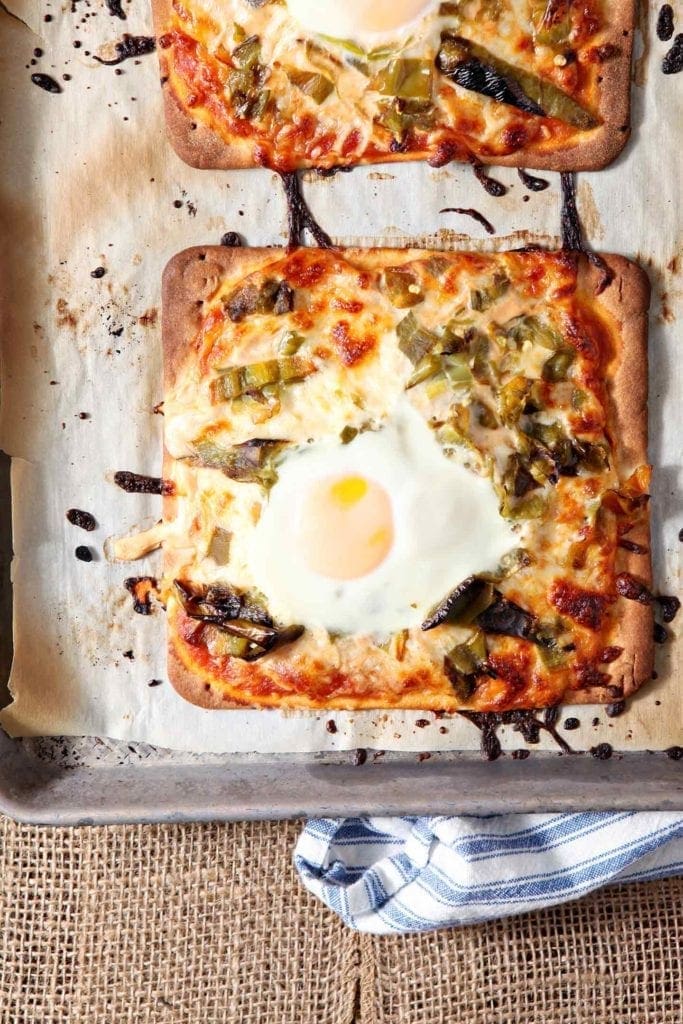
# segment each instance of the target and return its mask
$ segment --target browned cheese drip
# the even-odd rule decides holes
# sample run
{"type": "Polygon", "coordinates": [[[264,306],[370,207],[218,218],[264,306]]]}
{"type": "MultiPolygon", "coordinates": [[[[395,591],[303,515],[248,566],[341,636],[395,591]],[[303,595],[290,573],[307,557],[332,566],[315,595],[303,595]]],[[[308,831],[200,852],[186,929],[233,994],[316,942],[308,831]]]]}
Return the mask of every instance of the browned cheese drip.
{"type": "Polygon", "coordinates": [[[292,172],[280,172],[286,197],[288,214],[288,248],[292,249],[303,243],[303,233],[307,230],[320,248],[328,249],[334,247],[331,238],[320,226],[311,213],[303,197],[297,171],[292,172]]]}
{"type": "Polygon", "coordinates": [[[507,194],[507,188],[499,181],[489,176],[485,167],[476,160],[472,164],[474,174],[476,178],[488,194],[494,197],[501,197],[507,194]]]}
{"type": "Polygon", "coordinates": [[[480,750],[485,760],[494,761],[502,754],[502,748],[497,733],[498,728],[503,725],[512,725],[513,731],[519,732],[528,744],[538,744],[541,731],[547,732],[564,753],[573,753],[572,748],[558,732],[556,727],[559,714],[558,707],[544,709],[542,720],[537,717],[539,711],[521,709],[499,712],[477,712],[461,710],[458,714],[466,718],[480,730],[481,736],[480,750]]]}
{"type": "Polygon", "coordinates": [[[589,261],[601,271],[602,275],[595,294],[600,294],[606,289],[613,279],[613,274],[601,256],[589,249],[583,239],[581,225],[576,204],[576,179],[574,173],[564,172],[561,175],[561,186],[562,202],[561,219],[562,249],[583,253],[589,261]]]}
{"type": "Polygon", "coordinates": [[[451,212],[462,215],[468,216],[472,218],[482,225],[488,234],[495,234],[496,230],[489,220],[483,216],[480,212],[473,208],[468,208],[454,207],[452,208],[444,208],[439,211],[441,213],[451,212]]]}
{"type": "Polygon", "coordinates": [[[534,192],[539,192],[549,188],[550,182],[546,179],[532,175],[522,168],[518,168],[517,172],[520,179],[526,188],[534,192]]]}

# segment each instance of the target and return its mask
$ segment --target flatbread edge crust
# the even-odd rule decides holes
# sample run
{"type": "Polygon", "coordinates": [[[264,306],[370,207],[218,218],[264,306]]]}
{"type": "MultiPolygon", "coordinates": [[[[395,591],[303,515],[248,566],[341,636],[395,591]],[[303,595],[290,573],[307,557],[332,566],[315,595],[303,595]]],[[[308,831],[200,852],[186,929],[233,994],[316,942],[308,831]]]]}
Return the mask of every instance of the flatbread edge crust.
{"type": "MultiPolygon", "coordinates": [[[[612,254],[601,257],[615,276],[608,288],[594,299],[596,305],[619,324],[621,349],[609,382],[610,422],[617,464],[630,470],[647,462],[648,397],[647,317],[650,297],[650,283],[643,269],[624,257],[612,254]]],[[[164,269],[162,289],[162,334],[164,354],[164,391],[171,388],[187,356],[187,339],[196,333],[201,320],[197,300],[212,294],[216,277],[234,273],[242,277],[282,260],[286,248],[251,248],[211,246],[195,246],[174,255],[164,269]]],[[[624,650],[610,667],[612,693],[605,687],[593,687],[564,694],[562,704],[606,704],[620,699],[615,690],[622,690],[626,699],[652,676],[654,656],[652,607],[623,599],[618,629],[611,642],[624,650]]],[[[224,699],[216,688],[206,688],[205,682],[186,666],[175,650],[171,629],[168,633],[168,678],[182,698],[207,709],[245,709],[255,705],[224,699]]],[[[652,582],[649,509],[638,528],[629,532],[629,539],[645,547],[645,555],[618,548],[616,572],[630,572],[650,589],[652,582]]],[[[345,257],[368,255],[402,259],[419,256],[426,250],[362,249],[343,249],[345,257]]],[[[602,271],[582,258],[578,286],[593,294],[602,277],[602,271]]],[[[175,497],[164,496],[164,520],[173,516],[175,497]]],[[[164,476],[170,468],[172,458],[164,452],[164,476]]]]}

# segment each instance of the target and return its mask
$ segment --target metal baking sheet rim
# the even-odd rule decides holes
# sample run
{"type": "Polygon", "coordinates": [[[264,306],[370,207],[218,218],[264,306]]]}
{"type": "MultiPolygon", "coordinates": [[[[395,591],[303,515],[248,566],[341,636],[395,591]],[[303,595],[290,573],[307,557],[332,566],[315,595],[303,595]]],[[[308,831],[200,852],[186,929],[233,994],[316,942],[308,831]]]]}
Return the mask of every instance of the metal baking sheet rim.
{"type": "MultiPolygon", "coordinates": [[[[353,765],[353,754],[264,755],[228,754],[220,764],[143,762],[91,767],[68,767],[32,756],[22,741],[9,738],[0,728],[0,812],[24,823],[63,826],[157,822],[176,822],[290,818],[320,815],[338,817],[360,813],[403,814],[529,812],[579,810],[683,810],[683,765],[661,752],[615,753],[610,760],[548,752],[534,752],[526,760],[514,760],[508,755],[488,763],[476,753],[435,753],[422,762],[414,753],[388,753],[376,761],[370,755],[364,765],[353,765]]],[[[11,659],[11,547],[8,457],[2,456],[0,472],[0,680],[11,659]]]]}
{"type": "Polygon", "coordinates": [[[30,760],[18,742],[0,733],[0,811],[18,821],[35,825],[77,826],[134,823],[168,823],[301,818],[312,816],[341,817],[363,814],[467,814],[583,810],[683,810],[683,774],[678,763],[660,752],[624,754],[603,762],[586,756],[542,754],[522,761],[506,757],[489,764],[475,754],[433,755],[429,761],[417,762],[414,755],[396,754],[358,766],[321,755],[306,755],[294,760],[286,756],[232,755],[227,765],[123,766],[100,768],[65,768],[30,760]]]}

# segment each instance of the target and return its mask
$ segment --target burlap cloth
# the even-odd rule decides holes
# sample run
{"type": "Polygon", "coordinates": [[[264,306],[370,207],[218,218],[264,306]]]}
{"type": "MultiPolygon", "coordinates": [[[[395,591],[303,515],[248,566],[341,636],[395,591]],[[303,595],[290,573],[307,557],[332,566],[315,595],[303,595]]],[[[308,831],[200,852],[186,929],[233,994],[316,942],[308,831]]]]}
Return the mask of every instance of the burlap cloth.
{"type": "Polygon", "coordinates": [[[577,903],[497,923],[421,936],[378,938],[356,935],[300,887],[291,866],[291,850],[300,826],[295,823],[126,827],[65,830],[28,828],[0,820],[0,1023],[5,1024],[124,1024],[219,1024],[440,1024],[679,1024],[683,1018],[681,971],[683,884],[681,879],[608,889],[577,903]]]}

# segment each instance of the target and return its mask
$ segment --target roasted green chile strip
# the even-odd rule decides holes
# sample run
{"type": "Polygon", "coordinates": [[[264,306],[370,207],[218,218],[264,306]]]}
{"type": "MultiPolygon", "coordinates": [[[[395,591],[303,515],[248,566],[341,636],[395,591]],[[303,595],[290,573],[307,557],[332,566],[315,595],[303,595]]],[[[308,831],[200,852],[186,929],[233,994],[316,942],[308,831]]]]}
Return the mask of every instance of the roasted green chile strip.
{"type": "Polygon", "coordinates": [[[464,37],[444,32],[436,62],[439,70],[462,87],[477,91],[496,99],[519,107],[527,112],[559,119],[581,130],[586,130],[597,127],[599,122],[574,99],[547,80],[499,58],[486,48],[464,37]]]}
{"type": "Polygon", "coordinates": [[[255,482],[270,488],[277,478],[274,462],[286,442],[261,439],[253,439],[238,445],[226,447],[210,438],[201,438],[193,443],[193,461],[206,468],[218,469],[231,479],[243,482],[255,482]]]}

